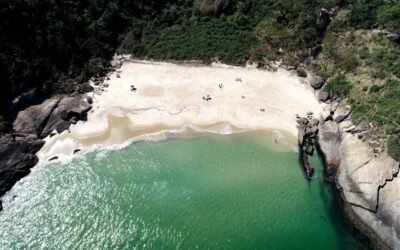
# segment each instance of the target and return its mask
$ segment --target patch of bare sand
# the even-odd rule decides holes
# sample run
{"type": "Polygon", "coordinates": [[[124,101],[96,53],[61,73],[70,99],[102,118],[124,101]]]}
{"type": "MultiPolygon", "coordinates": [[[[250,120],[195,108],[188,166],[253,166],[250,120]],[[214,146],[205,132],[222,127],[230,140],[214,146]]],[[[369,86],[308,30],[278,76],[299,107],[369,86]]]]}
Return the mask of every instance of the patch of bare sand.
{"type": "Polygon", "coordinates": [[[130,61],[124,63],[118,74],[111,75],[109,80],[104,83],[110,86],[100,95],[93,94],[93,110],[89,113],[87,122],[81,121],[71,127],[71,131],[60,134],[46,139],[46,144],[38,154],[40,159],[44,159],[54,155],[72,155],[74,150],[78,148],[84,151],[96,146],[110,146],[123,143],[129,140],[142,140],[163,139],[179,134],[190,133],[203,129],[216,132],[229,133],[237,131],[256,130],[279,130],[293,142],[297,132],[295,113],[304,117],[309,110],[319,115],[323,110],[324,104],[318,103],[311,88],[307,85],[302,83],[294,73],[281,69],[276,72],[271,72],[250,67],[239,67],[216,64],[209,66],[181,65],[163,62],[130,61]],[[138,90],[131,91],[132,85],[138,90]],[[210,100],[206,101],[208,95],[210,100]]]}

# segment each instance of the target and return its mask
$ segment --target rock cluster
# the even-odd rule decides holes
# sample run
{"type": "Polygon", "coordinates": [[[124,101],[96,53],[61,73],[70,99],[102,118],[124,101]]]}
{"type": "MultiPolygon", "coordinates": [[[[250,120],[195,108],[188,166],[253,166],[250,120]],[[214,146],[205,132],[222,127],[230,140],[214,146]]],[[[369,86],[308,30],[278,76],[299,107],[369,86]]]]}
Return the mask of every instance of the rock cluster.
{"type": "MultiPolygon", "coordinates": [[[[355,224],[364,232],[374,238],[378,237],[384,246],[395,249],[400,249],[400,204],[400,180],[397,176],[399,172],[399,163],[389,156],[386,149],[386,137],[380,129],[363,119],[354,125],[351,119],[351,106],[342,100],[332,100],[329,94],[319,90],[322,86],[319,78],[312,78],[310,84],[316,91],[316,95],[319,100],[328,103],[325,111],[319,119],[317,141],[307,137],[307,127],[310,132],[310,118],[299,118],[299,142],[302,151],[308,153],[312,152],[309,145],[317,144],[323,155],[326,165],[326,174],[328,180],[334,181],[345,202],[346,209],[355,224]]],[[[307,166],[309,160],[302,159],[302,163],[307,166]]]]}
{"type": "Polygon", "coordinates": [[[317,137],[319,120],[314,118],[313,117],[310,111],[305,118],[298,117],[297,121],[298,125],[298,137],[299,141],[298,142],[300,149],[300,159],[305,171],[306,178],[311,178],[313,174],[314,170],[310,164],[308,160],[308,155],[313,155],[317,137]]]}
{"type": "MultiPolygon", "coordinates": [[[[6,192],[20,179],[28,174],[31,168],[37,164],[38,159],[35,155],[44,144],[43,138],[68,130],[71,124],[77,123],[77,121],[86,119],[87,112],[92,108],[93,100],[86,94],[90,92],[99,94],[107,88],[109,84],[104,84],[104,80],[109,80],[110,75],[121,67],[124,61],[129,60],[129,57],[122,55],[115,55],[111,62],[111,67],[104,69],[104,76],[99,76],[93,77],[88,83],[76,84],[74,92],[69,95],[55,96],[43,101],[39,104],[31,105],[35,97],[36,90],[34,89],[23,94],[15,100],[10,108],[11,111],[16,113],[13,125],[13,131],[0,137],[0,197],[6,192]]],[[[1,199],[0,201],[0,212],[2,208],[1,199]]],[[[79,148],[73,152],[75,153],[79,152],[79,148]]]]}
{"type": "Polygon", "coordinates": [[[19,112],[13,124],[13,132],[0,137],[0,196],[6,192],[20,179],[28,174],[31,168],[37,164],[38,159],[35,155],[45,143],[42,139],[54,132],[60,133],[68,129],[70,125],[77,122],[78,120],[85,119],[86,113],[91,109],[90,98],[83,93],[91,89],[86,86],[81,86],[72,96],[57,96],[46,100],[39,104],[31,106],[19,112]]]}

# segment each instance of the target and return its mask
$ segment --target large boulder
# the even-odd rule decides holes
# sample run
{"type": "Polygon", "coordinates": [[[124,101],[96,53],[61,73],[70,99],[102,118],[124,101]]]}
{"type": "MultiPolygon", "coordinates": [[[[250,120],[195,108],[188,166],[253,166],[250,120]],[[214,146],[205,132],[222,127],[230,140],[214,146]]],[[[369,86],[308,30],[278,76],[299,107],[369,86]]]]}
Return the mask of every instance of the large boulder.
{"type": "Polygon", "coordinates": [[[341,149],[341,159],[340,172],[338,176],[338,181],[347,202],[364,208],[371,211],[376,211],[378,203],[378,194],[380,187],[384,185],[387,180],[391,180],[394,174],[398,172],[399,168],[398,163],[387,155],[387,153],[383,153],[378,156],[375,156],[368,144],[357,138],[357,136],[350,133],[345,133],[342,138],[341,149]]]}
{"type": "Polygon", "coordinates": [[[339,126],[335,121],[330,120],[320,123],[319,129],[320,133],[319,134],[319,141],[320,147],[324,155],[327,166],[328,171],[332,172],[336,171],[340,164],[340,146],[341,136],[339,126]]]}
{"type": "Polygon", "coordinates": [[[90,92],[91,92],[95,89],[88,83],[81,83],[83,84],[78,84],[75,88],[75,92],[79,94],[84,94],[90,92]]]}
{"type": "Polygon", "coordinates": [[[360,133],[365,131],[368,130],[369,126],[369,125],[367,120],[361,120],[357,126],[355,126],[355,128],[351,131],[354,133],[360,133]]]}
{"type": "Polygon", "coordinates": [[[30,173],[30,168],[31,168],[37,164],[38,159],[35,155],[45,143],[41,140],[20,140],[18,141],[13,141],[5,143],[0,143],[0,196],[6,192],[20,179],[30,173]]]}
{"type": "Polygon", "coordinates": [[[367,143],[357,138],[357,136],[346,132],[342,139],[341,150],[341,157],[342,161],[340,167],[337,180],[337,184],[342,191],[345,200],[361,221],[370,228],[389,246],[393,249],[400,249],[400,214],[399,210],[400,202],[400,180],[398,176],[399,170],[399,163],[394,160],[385,152],[376,156],[367,143]]]}
{"type": "Polygon", "coordinates": [[[78,95],[76,96],[70,96],[62,98],[56,107],[51,114],[41,134],[42,139],[43,138],[51,134],[51,132],[55,130],[60,133],[68,129],[69,125],[84,117],[91,108],[90,102],[90,98],[84,95],[78,95]]]}
{"type": "Polygon", "coordinates": [[[321,91],[318,93],[318,99],[323,102],[325,102],[329,100],[330,96],[331,95],[327,92],[321,91]]]}
{"type": "Polygon", "coordinates": [[[310,79],[310,85],[315,89],[319,89],[323,86],[324,82],[322,78],[319,76],[312,76],[310,79]]]}
{"type": "Polygon", "coordinates": [[[19,112],[13,124],[13,128],[17,133],[30,134],[35,134],[39,136],[42,132],[43,128],[46,124],[46,122],[53,110],[57,105],[61,99],[59,97],[55,97],[46,100],[42,103],[37,105],[31,106],[22,111],[19,112]]]}
{"type": "Polygon", "coordinates": [[[347,102],[341,101],[343,102],[340,102],[334,114],[333,118],[337,123],[341,122],[349,116],[352,110],[351,106],[346,103],[347,102]]]}

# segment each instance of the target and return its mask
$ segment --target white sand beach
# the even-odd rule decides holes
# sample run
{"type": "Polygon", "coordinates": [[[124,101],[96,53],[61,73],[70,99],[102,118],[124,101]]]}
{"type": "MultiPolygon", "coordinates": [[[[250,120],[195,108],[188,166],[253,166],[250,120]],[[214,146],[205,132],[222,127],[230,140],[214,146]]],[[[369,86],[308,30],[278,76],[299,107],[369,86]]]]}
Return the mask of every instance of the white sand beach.
{"type": "Polygon", "coordinates": [[[79,148],[83,152],[95,146],[108,146],[117,145],[132,140],[159,139],[187,131],[189,126],[192,130],[203,129],[217,132],[228,133],[233,131],[252,130],[278,130],[289,136],[293,136],[297,134],[295,114],[305,116],[308,111],[312,111],[316,116],[323,111],[324,104],[318,102],[311,87],[300,80],[296,73],[280,69],[276,72],[271,72],[253,67],[239,67],[220,64],[205,65],[177,64],[172,63],[128,60],[102,84],[110,85],[100,94],[89,93],[93,98],[93,109],[89,112],[87,121],[81,121],[71,127],[70,132],[65,131],[50,138],[46,138],[46,144],[37,155],[41,160],[56,155],[72,155],[75,149],[79,148]],[[136,90],[132,92],[132,84],[136,90]],[[209,96],[211,100],[205,100],[209,96]]]}

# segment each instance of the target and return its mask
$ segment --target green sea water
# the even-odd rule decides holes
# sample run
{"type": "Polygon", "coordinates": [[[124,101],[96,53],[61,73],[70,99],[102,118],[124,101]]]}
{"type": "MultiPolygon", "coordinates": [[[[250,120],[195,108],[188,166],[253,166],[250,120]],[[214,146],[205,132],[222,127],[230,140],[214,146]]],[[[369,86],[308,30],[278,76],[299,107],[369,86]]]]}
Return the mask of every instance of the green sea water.
{"type": "Polygon", "coordinates": [[[298,154],[293,150],[274,150],[253,139],[255,134],[247,133],[239,135],[216,135],[185,139],[173,139],[164,141],[135,143],[121,150],[98,150],[64,164],[58,163],[38,167],[3,197],[4,210],[0,214],[0,249],[366,249],[366,245],[344,221],[334,201],[331,188],[323,182],[322,165],[318,157],[314,157],[310,160],[317,170],[312,181],[307,181],[298,162],[298,154]]]}

